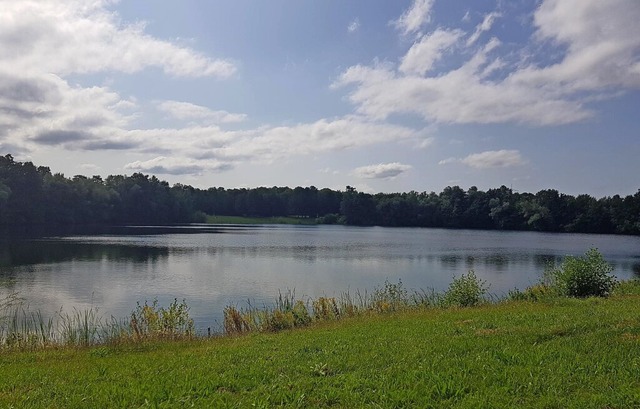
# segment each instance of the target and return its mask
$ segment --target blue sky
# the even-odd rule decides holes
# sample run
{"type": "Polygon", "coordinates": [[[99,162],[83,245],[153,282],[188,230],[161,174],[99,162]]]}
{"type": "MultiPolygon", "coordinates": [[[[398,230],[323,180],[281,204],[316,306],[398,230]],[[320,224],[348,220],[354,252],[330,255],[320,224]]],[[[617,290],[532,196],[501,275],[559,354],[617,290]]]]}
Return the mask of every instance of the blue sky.
{"type": "Polygon", "coordinates": [[[366,192],[439,191],[449,184],[486,189],[505,185],[530,193],[551,187],[570,194],[588,193],[597,196],[635,193],[638,189],[640,144],[640,4],[637,0],[556,0],[482,1],[427,0],[217,1],[194,0],[143,2],[128,0],[0,0],[0,151],[68,175],[149,173],[165,180],[201,187],[313,186],[343,189],[347,184],[366,192]]]}

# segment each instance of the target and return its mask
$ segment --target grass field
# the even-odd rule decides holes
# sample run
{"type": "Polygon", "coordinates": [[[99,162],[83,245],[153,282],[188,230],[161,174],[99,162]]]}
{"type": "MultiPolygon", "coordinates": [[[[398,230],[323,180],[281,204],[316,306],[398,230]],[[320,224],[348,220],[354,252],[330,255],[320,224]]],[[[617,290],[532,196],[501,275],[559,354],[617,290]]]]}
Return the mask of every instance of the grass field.
{"type": "Polygon", "coordinates": [[[238,408],[255,407],[418,408],[640,408],[640,295],[615,295],[609,298],[570,299],[558,298],[535,302],[511,301],[471,308],[435,309],[418,309],[317,323],[305,328],[275,333],[262,333],[187,341],[131,343],[84,348],[65,347],[31,351],[0,352],[0,407],[35,408],[233,407],[238,408]]]}
{"type": "Polygon", "coordinates": [[[263,217],[265,218],[257,217],[227,216],[215,215],[207,215],[206,219],[206,223],[213,224],[283,224],[306,225],[313,225],[317,224],[316,219],[310,218],[286,217],[263,217]]]}

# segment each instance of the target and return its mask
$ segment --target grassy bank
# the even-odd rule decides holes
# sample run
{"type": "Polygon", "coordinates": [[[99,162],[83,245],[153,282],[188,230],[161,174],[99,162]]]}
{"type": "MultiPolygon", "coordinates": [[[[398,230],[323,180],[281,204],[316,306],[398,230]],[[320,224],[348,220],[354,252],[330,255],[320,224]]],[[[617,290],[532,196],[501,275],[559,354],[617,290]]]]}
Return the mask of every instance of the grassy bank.
{"type": "Polygon", "coordinates": [[[56,348],[0,354],[0,407],[75,407],[79,408],[134,407],[385,407],[505,407],[626,408],[640,405],[640,295],[614,295],[608,298],[555,298],[539,302],[513,301],[471,308],[437,309],[415,309],[376,315],[362,315],[338,321],[324,321],[298,330],[186,341],[127,343],[89,348],[56,348]]]}
{"type": "Polygon", "coordinates": [[[543,282],[499,300],[486,296],[486,284],[471,271],[454,279],[444,293],[406,291],[401,283],[386,283],[370,293],[343,294],[338,297],[302,301],[289,294],[280,294],[273,307],[239,309],[229,305],[224,312],[225,337],[195,337],[187,305],[176,300],[165,308],[155,302],[139,304],[127,320],[104,322],[91,311],[60,315],[56,321],[44,320],[40,314],[30,314],[12,299],[0,300],[0,310],[15,312],[0,318],[0,407],[127,407],[354,407],[585,408],[640,408],[640,281],[617,282],[610,274],[612,269],[597,250],[591,249],[582,257],[567,257],[560,265],[546,271],[543,282]]]}
{"type": "Polygon", "coordinates": [[[206,223],[213,224],[281,224],[304,225],[313,225],[317,224],[316,219],[310,218],[288,217],[249,217],[237,216],[207,215],[206,218],[206,223]]]}

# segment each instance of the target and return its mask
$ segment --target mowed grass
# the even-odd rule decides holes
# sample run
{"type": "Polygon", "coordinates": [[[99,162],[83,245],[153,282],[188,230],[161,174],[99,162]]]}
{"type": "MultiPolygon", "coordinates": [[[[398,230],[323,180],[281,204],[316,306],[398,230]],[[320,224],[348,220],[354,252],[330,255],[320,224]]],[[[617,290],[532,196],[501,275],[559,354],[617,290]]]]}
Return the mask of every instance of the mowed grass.
{"type": "Polygon", "coordinates": [[[282,224],[305,225],[313,225],[317,224],[317,220],[312,218],[290,217],[249,217],[237,216],[207,215],[206,219],[206,223],[213,224],[282,224]]]}
{"type": "Polygon", "coordinates": [[[108,345],[91,348],[66,348],[0,353],[0,407],[41,408],[229,407],[233,408],[270,407],[401,408],[405,407],[434,408],[621,408],[640,407],[640,297],[636,295],[617,295],[606,299],[557,299],[540,302],[505,302],[473,308],[451,309],[417,309],[381,315],[367,315],[336,321],[319,323],[297,330],[185,341],[108,345]]]}

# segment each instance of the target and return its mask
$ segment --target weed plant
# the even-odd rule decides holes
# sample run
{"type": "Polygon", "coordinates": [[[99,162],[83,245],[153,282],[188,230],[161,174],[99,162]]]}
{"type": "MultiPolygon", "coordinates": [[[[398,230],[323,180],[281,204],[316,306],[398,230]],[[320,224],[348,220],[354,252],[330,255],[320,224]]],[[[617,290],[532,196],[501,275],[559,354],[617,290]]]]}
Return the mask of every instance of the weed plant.
{"type": "Polygon", "coordinates": [[[404,288],[401,280],[399,280],[397,284],[391,283],[387,280],[382,288],[377,288],[373,291],[370,309],[373,308],[376,312],[383,313],[401,310],[410,306],[411,300],[406,289],[404,288]]]}
{"type": "Polygon", "coordinates": [[[190,337],[194,336],[195,332],[195,328],[193,320],[189,316],[189,308],[184,299],[180,304],[176,298],[167,308],[158,306],[158,301],[156,298],[150,305],[146,302],[142,305],[138,303],[136,309],[132,312],[129,325],[132,337],[137,340],[150,338],[155,339],[167,338],[172,339],[190,337]]]}
{"type": "Polygon", "coordinates": [[[488,290],[488,287],[485,281],[478,278],[473,270],[471,270],[467,273],[459,277],[454,277],[443,297],[442,302],[444,306],[453,307],[470,307],[475,306],[481,303],[488,290]]]}
{"type": "Polygon", "coordinates": [[[273,307],[266,306],[261,309],[255,307],[248,301],[248,308],[238,308],[235,306],[226,306],[223,313],[223,327],[226,334],[240,334],[255,331],[260,332],[285,330],[308,325],[312,320],[305,303],[301,300],[296,300],[294,292],[289,291],[284,294],[280,292],[273,307]]]}
{"type": "Polygon", "coordinates": [[[336,297],[323,296],[306,301],[296,300],[293,293],[289,292],[285,295],[279,294],[274,307],[257,308],[248,303],[248,307],[227,306],[224,311],[224,333],[229,334],[241,334],[249,332],[273,332],[281,330],[307,326],[312,322],[325,321],[333,321],[356,316],[383,314],[418,308],[431,308],[449,306],[469,306],[469,300],[472,296],[468,289],[476,288],[476,297],[481,297],[486,290],[482,282],[471,273],[461,278],[463,284],[454,285],[455,294],[449,291],[443,295],[437,293],[433,290],[415,290],[409,293],[400,279],[397,284],[386,280],[383,286],[375,288],[372,293],[357,291],[353,294],[345,292],[336,297]]]}
{"type": "Polygon", "coordinates": [[[560,295],[571,297],[605,297],[609,295],[616,284],[616,280],[611,274],[613,268],[610,264],[606,262],[602,254],[597,249],[593,248],[586,252],[583,257],[579,257],[567,256],[559,267],[546,271],[545,275],[549,285],[557,289],[560,295]]]}

